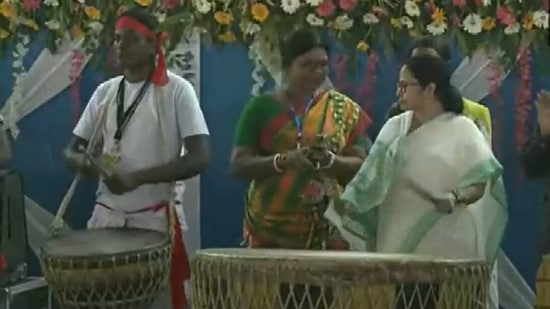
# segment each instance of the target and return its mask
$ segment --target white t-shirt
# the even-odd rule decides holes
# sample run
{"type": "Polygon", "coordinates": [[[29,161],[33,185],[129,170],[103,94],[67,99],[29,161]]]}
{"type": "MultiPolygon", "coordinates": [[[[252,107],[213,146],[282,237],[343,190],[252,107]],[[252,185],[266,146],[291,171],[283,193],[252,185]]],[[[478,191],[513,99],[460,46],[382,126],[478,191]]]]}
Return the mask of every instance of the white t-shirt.
{"type": "MultiPolygon", "coordinates": [[[[196,135],[209,135],[208,129],[195,92],[190,82],[173,73],[168,72],[169,82],[163,87],[156,87],[152,84],[147,90],[125,129],[120,142],[120,158],[115,167],[115,171],[130,172],[163,164],[176,159],[180,156],[184,138],[196,135]]],[[[103,151],[107,153],[113,149],[115,132],[117,128],[116,113],[116,91],[123,76],[118,76],[103,83],[98,87],[92,96],[73,132],[77,136],[89,141],[99,116],[99,107],[107,104],[107,116],[102,129],[103,151]]],[[[174,196],[172,183],[143,185],[131,192],[118,196],[110,192],[106,186],[100,181],[97,196],[97,202],[104,204],[116,210],[127,212],[140,210],[151,206],[163,201],[168,201],[174,196]]],[[[126,81],[124,95],[124,111],[131,105],[144,82],[130,83],[126,81]]]]}

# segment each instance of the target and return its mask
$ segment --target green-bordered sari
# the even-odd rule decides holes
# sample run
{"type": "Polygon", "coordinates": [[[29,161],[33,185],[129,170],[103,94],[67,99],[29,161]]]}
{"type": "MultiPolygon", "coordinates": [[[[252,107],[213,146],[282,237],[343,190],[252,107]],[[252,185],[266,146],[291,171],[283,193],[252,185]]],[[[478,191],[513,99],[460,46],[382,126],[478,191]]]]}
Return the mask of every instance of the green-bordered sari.
{"type": "Polygon", "coordinates": [[[354,211],[345,211],[338,202],[329,208],[325,215],[337,227],[353,249],[390,253],[412,253],[452,258],[476,258],[494,262],[505,230],[508,217],[505,192],[501,176],[502,167],[493,154],[484,136],[471,120],[463,116],[445,113],[409,133],[414,113],[409,111],[392,118],[384,125],[363,165],[353,180],[349,183],[341,197],[354,211]],[[437,211],[432,202],[419,192],[428,192],[432,197],[477,184],[487,184],[483,198],[474,203],[457,209],[451,214],[443,214],[437,211]],[[414,181],[417,188],[412,187],[408,181],[414,181]]]}
{"type": "MultiPolygon", "coordinates": [[[[291,169],[262,181],[252,181],[246,194],[245,202],[244,239],[249,247],[262,247],[307,249],[319,249],[332,246],[328,224],[323,215],[326,205],[333,194],[339,194],[341,189],[336,180],[325,178],[308,171],[291,169]]],[[[364,131],[369,121],[366,115],[357,104],[344,95],[334,91],[326,91],[316,96],[311,107],[303,119],[302,145],[306,146],[312,143],[317,134],[324,134],[329,138],[332,150],[337,154],[345,151],[347,147],[358,146],[364,147],[366,140],[364,131]]],[[[297,133],[287,107],[277,102],[269,95],[261,95],[251,99],[244,108],[237,125],[234,141],[235,147],[251,147],[257,150],[259,155],[272,155],[296,149],[297,133]]]]}

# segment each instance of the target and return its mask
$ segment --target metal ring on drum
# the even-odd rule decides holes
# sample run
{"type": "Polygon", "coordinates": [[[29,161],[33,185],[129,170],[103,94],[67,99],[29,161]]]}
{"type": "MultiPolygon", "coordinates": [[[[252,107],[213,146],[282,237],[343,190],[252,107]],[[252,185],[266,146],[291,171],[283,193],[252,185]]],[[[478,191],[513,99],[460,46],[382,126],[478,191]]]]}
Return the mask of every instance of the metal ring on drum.
{"type": "Polygon", "coordinates": [[[211,249],[198,251],[192,263],[192,308],[210,309],[368,309],[486,309],[490,276],[490,269],[485,262],[472,260],[449,260],[410,255],[379,254],[341,251],[315,251],[260,249],[211,249]]]}
{"type": "Polygon", "coordinates": [[[73,231],[67,235],[60,236],[49,240],[42,246],[39,258],[45,278],[51,287],[54,298],[62,309],[97,309],[101,308],[118,309],[150,309],[153,302],[167,287],[169,272],[171,264],[171,242],[168,234],[150,230],[127,228],[108,228],[73,231]]]}

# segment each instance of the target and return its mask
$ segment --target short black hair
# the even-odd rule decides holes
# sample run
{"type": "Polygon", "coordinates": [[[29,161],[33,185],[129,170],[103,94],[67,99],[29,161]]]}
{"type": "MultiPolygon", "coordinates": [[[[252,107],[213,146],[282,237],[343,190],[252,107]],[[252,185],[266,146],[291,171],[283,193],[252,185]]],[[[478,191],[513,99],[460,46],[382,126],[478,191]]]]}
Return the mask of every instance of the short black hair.
{"type": "Polygon", "coordinates": [[[154,14],[144,7],[140,6],[134,6],[121,13],[121,16],[126,16],[131,17],[137,20],[147,27],[150,31],[156,32],[159,26],[158,21],[154,14]]]}
{"type": "Polygon", "coordinates": [[[459,91],[450,84],[451,74],[446,62],[441,57],[437,57],[433,55],[418,55],[410,58],[405,64],[407,68],[412,74],[423,89],[432,83],[435,85],[435,94],[445,111],[459,114],[463,113],[464,106],[462,97],[459,91]]]}
{"type": "Polygon", "coordinates": [[[284,38],[281,47],[281,60],[283,68],[288,68],[296,58],[316,48],[322,48],[328,51],[328,45],[324,42],[319,33],[311,29],[303,29],[294,31],[284,38]]]}
{"type": "Polygon", "coordinates": [[[445,42],[438,40],[433,37],[429,36],[424,36],[412,42],[408,54],[409,57],[411,57],[414,50],[418,48],[427,48],[434,49],[442,60],[446,62],[450,61],[451,54],[451,50],[450,45],[445,42]]]}

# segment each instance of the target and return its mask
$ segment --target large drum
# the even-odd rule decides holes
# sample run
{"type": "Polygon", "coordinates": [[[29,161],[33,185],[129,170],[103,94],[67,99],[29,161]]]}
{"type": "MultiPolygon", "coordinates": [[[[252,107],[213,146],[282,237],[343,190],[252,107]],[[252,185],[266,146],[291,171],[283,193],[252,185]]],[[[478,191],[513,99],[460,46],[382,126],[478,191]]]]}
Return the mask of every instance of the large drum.
{"type": "Polygon", "coordinates": [[[250,249],[212,249],[198,252],[192,264],[192,294],[193,308],[208,309],[295,309],[299,308],[336,309],[476,309],[487,308],[488,289],[490,276],[489,268],[484,262],[465,260],[447,260],[408,255],[371,254],[354,252],[306,251],[250,249]]]}
{"type": "Polygon", "coordinates": [[[166,288],[171,264],[171,244],[169,235],[156,231],[124,228],[126,229],[95,229],[75,231],[68,235],[51,239],[43,246],[39,257],[44,275],[51,287],[55,297],[62,309],[149,309],[153,302],[158,296],[160,292],[166,288]]]}

